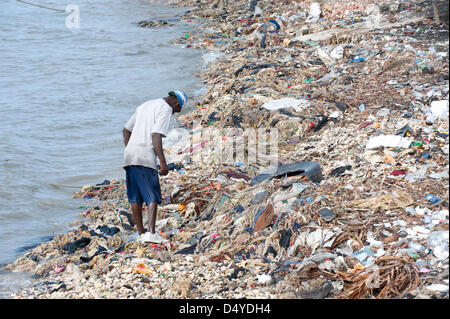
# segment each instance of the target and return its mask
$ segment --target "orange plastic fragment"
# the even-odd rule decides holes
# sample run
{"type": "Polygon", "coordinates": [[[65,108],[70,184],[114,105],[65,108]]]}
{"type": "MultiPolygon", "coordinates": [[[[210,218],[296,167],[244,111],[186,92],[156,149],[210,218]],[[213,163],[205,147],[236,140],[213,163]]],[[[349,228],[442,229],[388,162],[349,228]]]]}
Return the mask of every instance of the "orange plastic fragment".
{"type": "Polygon", "coordinates": [[[151,273],[151,269],[146,266],[147,265],[142,264],[138,264],[135,269],[135,272],[138,273],[149,274],[151,273]]]}
{"type": "Polygon", "coordinates": [[[386,154],[384,158],[384,163],[389,164],[387,163],[394,164],[395,162],[395,160],[393,156],[389,154],[386,154]]]}

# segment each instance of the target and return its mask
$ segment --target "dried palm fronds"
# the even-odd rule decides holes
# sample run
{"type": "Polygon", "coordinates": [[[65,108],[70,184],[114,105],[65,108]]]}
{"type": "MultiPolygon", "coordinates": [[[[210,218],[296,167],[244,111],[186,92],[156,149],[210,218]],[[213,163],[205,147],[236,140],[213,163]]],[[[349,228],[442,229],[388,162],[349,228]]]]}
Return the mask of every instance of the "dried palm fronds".
{"type": "Polygon", "coordinates": [[[336,271],[344,282],[346,289],[337,297],[340,299],[351,299],[371,297],[382,298],[392,298],[414,289],[420,284],[419,271],[413,262],[408,257],[403,257],[383,256],[375,260],[374,264],[368,267],[361,267],[357,268],[350,274],[344,272],[336,271]]]}
{"type": "Polygon", "coordinates": [[[402,58],[398,59],[392,59],[386,62],[386,63],[383,67],[381,73],[397,69],[401,67],[406,64],[408,65],[408,66],[412,64],[412,60],[409,58],[402,58]]]}
{"type": "Polygon", "coordinates": [[[382,209],[386,210],[390,210],[398,208],[403,208],[414,204],[414,200],[405,192],[397,190],[394,195],[390,193],[378,196],[371,197],[366,199],[354,200],[348,204],[349,207],[360,208],[368,208],[372,210],[382,209]]]}

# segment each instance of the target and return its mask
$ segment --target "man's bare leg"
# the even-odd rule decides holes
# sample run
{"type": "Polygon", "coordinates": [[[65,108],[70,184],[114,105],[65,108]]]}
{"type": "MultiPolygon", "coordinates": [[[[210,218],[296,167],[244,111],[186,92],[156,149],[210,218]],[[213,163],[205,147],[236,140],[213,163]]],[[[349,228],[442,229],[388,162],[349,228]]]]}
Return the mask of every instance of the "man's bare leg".
{"type": "Polygon", "coordinates": [[[132,211],[133,213],[132,217],[133,221],[137,226],[139,235],[143,234],[145,231],[143,226],[142,209],[142,205],[141,205],[137,203],[133,203],[135,204],[131,204],[132,211]]]}
{"type": "Polygon", "coordinates": [[[158,204],[155,202],[151,203],[149,203],[148,208],[148,228],[147,228],[150,233],[155,233],[155,227],[157,210],[158,204]]]}

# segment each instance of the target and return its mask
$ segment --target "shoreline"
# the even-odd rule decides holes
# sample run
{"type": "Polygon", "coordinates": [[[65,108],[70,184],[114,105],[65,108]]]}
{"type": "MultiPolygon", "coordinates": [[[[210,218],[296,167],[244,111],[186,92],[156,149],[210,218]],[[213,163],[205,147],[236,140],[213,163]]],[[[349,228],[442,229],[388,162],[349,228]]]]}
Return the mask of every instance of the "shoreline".
{"type": "MultiPolygon", "coordinates": [[[[76,193],[74,197],[99,199],[102,203],[86,209],[74,223],[75,229],[41,244],[19,257],[2,270],[30,272],[37,277],[35,283],[15,293],[14,298],[259,298],[267,299],[330,298],[371,298],[369,289],[360,283],[371,273],[373,265],[399,274],[389,283],[385,283],[386,273],[380,272],[382,288],[375,292],[385,298],[448,298],[448,247],[430,244],[431,234],[438,242],[442,232],[448,232],[448,120],[422,118],[433,97],[420,100],[415,89],[422,84],[424,97],[430,86],[440,92],[435,101],[448,99],[448,80],[440,81],[436,78],[448,68],[448,59],[432,53],[426,59],[434,68],[429,74],[419,65],[410,65],[418,51],[430,48],[430,41],[437,52],[441,52],[439,30],[418,13],[410,29],[400,26],[408,17],[398,18],[395,22],[385,21],[385,28],[355,34],[323,35],[324,39],[311,41],[302,37],[336,27],[335,16],[322,4],[322,20],[305,23],[309,27],[298,33],[297,20],[307,21],[311,2],[283,4],[291,9],[271,8],[270,1],[258,1],[265,16],[253,17],[246,2],[223,6],[180,0],[180,5],[196,7],[182,19],[206,19],[202,32],[173,40],[189,49],[220,49],[224,54],[201,73],[206,85],[212,85],[192,113],[180,116],[188,129],[196,121],[217,129],[232,128],[277,128],[280,133],[279,155],[281,163],[309,161],[320,164],[322,181],[314,182],[308,178],[271,178],[252,185],[251,180],[258,175],[258,165],[237,164],[233,162],[197,163],[179,152],[187,148],[183,142],[170,148],[170,152],[176,154],[183,168],[160,178],[162,191],[168,201],[158,208],[157,231],[171,239],[168,245],[142,244],[135,242],[137,230],[131,224],[124,182],[113,180],[103,187],[88,186],[76,193]],[[408,145],[369,149],[364,148],[374,136],[396,135],[399,124],[410,126],[412,140],[408,145]],[[270,111],[263,107],[266,102],[286,97],[304,100],[307,106],[300,111],[293,108],[270,111]],[[267,16],[278,22],[280,29],[262,36],[257,29],[268,23],[267,16]],[[396,50],[402,45],[417,46],[414,51],[396,50]],[[416,82],[415,86],[397,86],[411,78],[416,82]],[[420,29],[429,31],[430,39],[421,39],[420,29]],[[364,56],[363,60],[352,62],[356,57],[355,48],[364,56]],[[326,114],[326,121],[320,126],[317,114],[326,114]],[[429,193],[441,201],[434,203],[424,197],[429,193]],[[322,49],[327,46],[342,52],[322,49]]],[[[381,19],[400,17],[402,10],[389,7],[381,19]]],[[[201,146],[207,149],[219,144],[219,139],[201,146]]],[[[349,8],[350,15],[360,7],[349,8]]]]}

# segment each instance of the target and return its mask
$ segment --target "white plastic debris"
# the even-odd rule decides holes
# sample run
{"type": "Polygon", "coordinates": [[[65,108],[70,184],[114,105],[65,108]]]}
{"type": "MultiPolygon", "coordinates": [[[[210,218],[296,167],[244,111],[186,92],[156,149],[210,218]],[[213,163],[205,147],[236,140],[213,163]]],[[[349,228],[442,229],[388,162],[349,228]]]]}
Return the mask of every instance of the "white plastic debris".
{"type": "Polygon", "coordinates": [[[335,61],[335,59],[330,56],[329,52],[327,47],[317,47],[317,55],[320,59],[321,61],[327,65],[330,65],[334,63],[335,61]]]}
{"type": "Polygon", "coordinates": [[[429,175],[431,178],[436,179],[448,179],[449,177],[449,172],[450,171],[446,170],[444,171],[443,171],[439,173],[433,173],[429,175]]]}
{"type": "Polygon", "coordinates": [[[386,253],[386,249],[385,251],[382,247],[378,249],[376,255],[375,253],[375,257],[380,257],[385,255],[386,253]]]}
{"type": "Polygon", "coordinates": [[[264,15],[262,14],[264,13],[262,9],[257,6],[255,6],[255,7],[254,15],[256,16],[260,15],[264,15]]]}
{"type": "Polygon", "coordinates": [[[331,231],[327,229],[317,229],[317,230],[307,235],[305,239],[305,243],[306,245],[314,250],[319,247],[329,247],[333,244],[334,240],[330,240],[332,236],[333,238],[334,233],[331,231]]]}
{"type": "MultiPolygon", "coordinates": [[[[329,116],[331,118],[337,118],[342,114],[338,111],[336,111],[332,112],[329,116]]],[[[448,174],[447,175],[448,177],[448,174]]]]}
{"type": "Polygon", "coordinates": [[[343,58],[344,50],[344,45],[339,45],[333,49],[330,53],[330,57],[335,59],[336,60],[341,59],[343,58]]]}
{"type": "Polygon", "coordinates": [[[316,21],[320,18],[321,12],[320,4],[316,2],[312,3],[311,2],[309,13],[309,19],[311,19],[311,21],[316,21]]]}
{"type": "Polygon", "coordinates": [[[435,291],[444,292],[449,290],[449,286],[448,285],[438,284],[433,284],[426,287],[429,290],[435,291]]]}
{"type": "Polygon", "coordinates": [[[447,100],[442,100],[438,101],[434,101],[431,103],[430,110],[434,116],[442,120],[448,119],[449,117],[449,101],[447,100]]]}
{"type": "Polygon", "coordinates": [[[367,144],[366,148],[369,149],[374,149],[382,147],[408,148],[411,143],[413,140],[410,138],[404,137],[397,135],[378,135],[380,136],[375,136],[370,138],[367,144]]]}
{"type": "Polygon", "coordinates": [[[294,108],[297,112],[303,110],[304,108],[309,106],[309,101],[302,99],[287,98],[283,98],[281,99],[273,100],[265,103],[262,107],[266,109],[271,111],[290,107],[294,108]]]}
{"type": "Polygon", "coordinates": [[[269,282],[273,279],[272,278],[271,276],[266,274],[261,274],[263,275],[257,275],[257,279],[259,283],[264,284],[269,282]]]}
{"type": "Polygon", "coordinates": [[[309,185],[305,184],[298,183],[294,183],[293,186],[293,187],[299,194],[303,192],[303,191],[309,187],[309,185]]]}
{"type": "Polygon", "coordinates": [[[444,260],[448,258],[449,256],[449,252],[444,250],[441,246],[435,246],[433,250],[433,255],[440,260],[444,260]]]}
{"type": "Polygon", "coordinates": [[[418,206],[415,208],[415,212],[419,215],[423,215],[421,216],[428,214],[432,213],[430,209],[426,207],[422,208],[418,206]]]}

